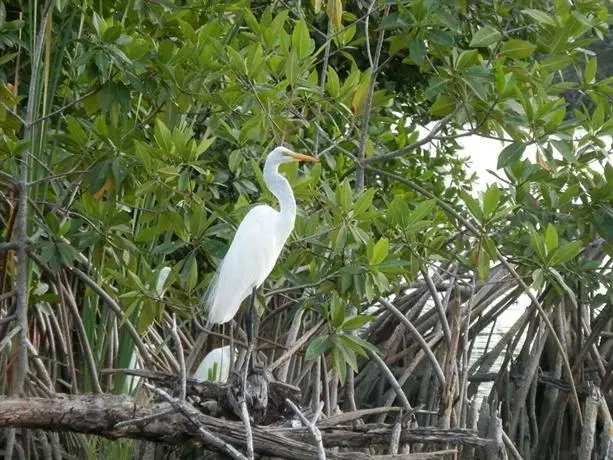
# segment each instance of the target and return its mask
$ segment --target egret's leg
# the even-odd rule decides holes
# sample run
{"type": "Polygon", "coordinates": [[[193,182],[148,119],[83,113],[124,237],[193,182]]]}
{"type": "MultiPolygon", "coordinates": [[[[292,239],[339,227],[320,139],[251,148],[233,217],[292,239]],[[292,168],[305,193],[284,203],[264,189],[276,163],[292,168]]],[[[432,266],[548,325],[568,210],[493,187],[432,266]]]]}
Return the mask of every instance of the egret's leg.
{"type": "Polygon", "coordinates": [[[252,371],[254,364],[253,357],[255,346],[254,342],[255,338],[255,324],[253,314],[254,305],[256,296],[256,288],[254,288],[250,296],[247,308],[245,312],[245,326],[247,338],[248,347],[246,359],[248,363],[247,369],[252,371]]]}
{"type": "Polygon", "coordinates": [[[254,329],[253,310],[255,301],[256,293],[255,287],[250,295],[248,304],[247,308],[245,312],[245,325],[248,345],[249,344],[253,343],[254,335],[254,329]]]}

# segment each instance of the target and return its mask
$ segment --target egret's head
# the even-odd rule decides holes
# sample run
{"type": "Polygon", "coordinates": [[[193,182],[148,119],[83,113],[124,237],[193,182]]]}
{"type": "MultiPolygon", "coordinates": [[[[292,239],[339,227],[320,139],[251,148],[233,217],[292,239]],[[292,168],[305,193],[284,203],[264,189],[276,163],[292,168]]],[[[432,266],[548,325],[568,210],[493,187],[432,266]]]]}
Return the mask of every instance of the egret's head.
{"type": "Polygon", "coordinates": [[[275,164],[288,163],[288,162],[297,161],[315,162],[319,160],[311,156],[295,152],[288,149],[284,147],[278,147],[271,151],[267,158],[267,162],[271,162],[275,164]]]}

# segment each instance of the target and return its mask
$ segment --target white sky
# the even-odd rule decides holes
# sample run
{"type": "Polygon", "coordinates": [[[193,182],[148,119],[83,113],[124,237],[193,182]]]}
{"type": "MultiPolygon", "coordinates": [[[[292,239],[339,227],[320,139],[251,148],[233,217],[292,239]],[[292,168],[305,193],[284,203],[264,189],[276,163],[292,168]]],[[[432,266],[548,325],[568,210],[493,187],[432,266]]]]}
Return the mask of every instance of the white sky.
{"type": "MultiPolygon", "coordinates": [[[[469,171],[477,173],[477,180],[476,189],[480,192],[484,191],[488,185],[499,181],[496,177],[487,171],[490,170],[495,172],[499,154],[508,143],[504,143],[500,141],[476,135],[461,137],[456,140],[464,149],[458,152],[458,156],[470,158],[468,166],[469,171]]],[[[436,122],[432,122],[424,127],[418,127],[419,134],[420,139],[427,135],[436,122]]],[[[536,153],[537,149],[536,145],[531,145],[526,148],[525,156],[535,161],[536,153]]],[[[610,150],[611,149],[613,141],[610,135],[602,137],[610,150]]],[[[592,166],[595,170],[602,171],[604,165],[597,162],[593,162],[592,166]]],[[[436,141],[429,144],[428,149],[434,153],[436,152],[436,141]]],[[[583,130],[576,130],[575,138],[581,137],[587,133],[583,130]]],[[[504,172],[500,171],[498,174],[504,178],[504,172]]]]}

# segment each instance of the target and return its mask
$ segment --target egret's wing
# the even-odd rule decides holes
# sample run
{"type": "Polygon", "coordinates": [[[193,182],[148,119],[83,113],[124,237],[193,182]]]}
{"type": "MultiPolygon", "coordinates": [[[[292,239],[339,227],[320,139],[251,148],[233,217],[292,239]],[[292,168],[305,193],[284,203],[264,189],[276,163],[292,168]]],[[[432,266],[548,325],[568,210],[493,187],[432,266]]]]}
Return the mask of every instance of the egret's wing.
{"type": "Polygon", "coordinates": [[[209,310],[208,322],[212,324],[224,323],[232,319],[238,310],[242,301],[251,293],[253,289],[263,283],[274,267],[284,242],[277,233],[279,213],[270,207],[261,205],[250,210],[241,223],[229,248],[217,272],[214,282],[207,295],[206,302],[209,310]]]}

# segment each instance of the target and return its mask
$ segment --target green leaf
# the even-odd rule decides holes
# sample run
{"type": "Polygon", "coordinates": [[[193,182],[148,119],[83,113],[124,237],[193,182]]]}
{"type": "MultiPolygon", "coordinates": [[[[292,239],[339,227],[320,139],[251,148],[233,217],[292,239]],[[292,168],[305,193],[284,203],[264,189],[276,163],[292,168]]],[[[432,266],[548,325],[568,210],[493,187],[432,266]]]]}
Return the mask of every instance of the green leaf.
{"type": "Polygon", "coordinates": [[[242,10],[243,16],[243,18],[251,30],[256,34],[260,34],[260,27],[256,18],[250,8],[245,8],[242,10]]]}
{"type": "Polygon", "coordinates": [[[546,250],[543,236],[530,227],[529,229],[531,246],[537,256],[541,262],[546,262],[546,250]]]}
{"type": "Polygon", "coordinates": [[[327,76],[326,80],[325,87],[329,94],[334,98],[338,98],[340,95],[340,84],[338,75],[334,69],[329,65],[327,72],[327,76]]]}
{"type": "Polygon", "coordinates": [[[467,192],[464,190],[460,190],[460,196],[468,208],[471,213],[479,220],[483,220],[483,214],[478,202],[467,192]]]}
{"type": "Polygon", "coordinates": [[[84,144],[87,140],[87,135],[81,126],[77,119],[70,115],[66,115],[66,120],[67,128],[71,135],[72,139],[76,142],[80,144],[84,144]]]}
{"type": "Polygon", "coordinates": [[[544,283],[544,276],[542,270],[543,269],[538,268],[533,271],[532,276],[532,287],[537,290],[542,288],[544,283]]]}
{"type": "Polygon", "coordinates": [[[362,192],[356,200],[353,206],[353,213],[355,217],[359,217],[369,209],[372,203],[373,198],[375,193],[375,189],[369,188],[362,192]]]}
{"type": "Polygon", "coordinates": [[[408,225],[408,218],[410,211],[406,199],[402,196],[396,196],[391,202],[388,206],[387,218],[390,224],[405,227],[408,225]]]}
{"type": "MultiPolygon", "coordinates": [[[[358,347],[360,347],[371,352],[375,354],[379,354],[379,349],[374,345],[367,341],[362,339],[355,335],[344,335],[343,337],[349,341],[354,343],[358,347]]],[[[351,348],[356,349],[355,346],[351,348]]]]}
{"type": "Polygon", "coordinates": [[[352,203],[352,191],[348,179],[346,179],[340,184],[339,184],[336,190],[336,194],[337,202],[340,207],[343,211],[347,212],[351,209],[352,203]]]}
{"type": "Polygon", "coordinates": [[[512,39],[504,42],[502,45],[500,53],[501,55],[505,55],[512,58],[525,59],[531,56],[534,52],[537,46],[527,41],[518,39],[512,39]]]}
{"type": "Polygon", "coordinates": [[[598,58],[594,57],[590,59],[589,58],[585,66],[584,75],[584,82],[589,84],[594,83],[597,71],[597,59],[598,58]]]}
{"type": "Polygon", "coordinates": [[[154,133],[154,137],[158,146],[167,153],[170,153],[173,149],[173,145],[172,136],[170,131],[163,121],[158,118],[155,121],[154,133]]]}
{"type": "Polygon", "coordinates": [[[333,31],[335,32],[339,31],[342,26],[342,22],[343,10],[342,0],[327,0],[327,14],[332,26],[333,31]]]}
{"type": "MultiPolygon", "coordinates": [[[[346,362],[342,353],[336,345],[332,349],[332,354],[334,367],[335,371],[339,378],[341,385],[344,385],[346,378],[347,370],[347,366],[346,362]]],[[[336,0],[339,2],[340,4],[340,0],[336,0]]]]}
{"type": "Polygon", "coordinates": [[[483,214],[486,218],[493,214],[499,204],[500,192],[496,184],[492,184],[487,190],[484,195],[483,204],[483,214]]]}
{"type": "Polygon", "coordinates": [[[230,46],[226,46],[226,51],[231,68],[240,74],[244,74],[246,70],[244,59],[241,55],[237,50],[230,46]]]}
{"type": "Polygon", "coordinates": [[[368,302],[372,302],[375,297],[374,286],[372,280],[372,278],[368,275],[367,275],[364,280],[364,291],[366,298],[368,302]]]}
{"type": "Polygon", "coordinates": [[[553,276],[555,280],[557,285],[563,289],[569,297],[575,308],[578,308],[576,296],[574,291],[567,284],[562,276],[558,271],[553,268],[549,268],[548,273],[553,276]]]}
{"type": "Polygon", "coordinates": [[[348,233],[346,225],[341,225],[336,235],[334,246],[334,254],[340,254],[345,247],[347,238],[347,233],[348,233]]]}
{"type": "Polygon", "coordinates": [[[147,243],[152,241],[159,235],[165,231],[160,225],[156,225],[151,227],[141,227],[141,228],[135,237],[134,241],[138,243],[147,243]]]}
{"type": "Polygon", "coordinates": [[[524,9],[521,13],[531,17],[541,24],[551,25],[552,26],[557,26],[556,22],[551,15],[541,10],[531,9],[524,9]]]}
{"type": "Polygon", "coordinates": [[[358,371],[357,358],[355,351],[351,347],[347,346],[346,342],[341,335],[335,342],[335,346],[340,352],[346,364],[347,364],[356,372],[358,371]]]}
{"type": "Polygon", "coordinates": [[[356,354],[367,358],[368,354],[364,348],[360,345],[354,341],[350,340],[351,334],[346,334],[338,336],[339,340],[345,348],[351,350],[356,354]]]}
{"type": "Polygon", "coordinates": [[[497,257],[496,245],[492,238],[486,235],[483,235],[482,242],[482,246],[486,251],[491,260],[495,260],[497,257]]]}
{"type": "Polygon", "coordinates": [[[426,46],[424,40],[420,39],[412,39],[409,44],[409,54],[412,60],[420,67],[424,61],[427,51],[426,46]]]}
{"type": "Polygon", "coordinates": [[[408,220],[408,225],[410,225],[421,221],[432,212],[436,205],[436,199],[431,199],[420,202],[410,214],[408,220]]]}
{"type": "Polygon", "coordinates": [[[345,317],[345,305],[337,295],[333,295],[331,301],[331,317],[332,323],[335,328],[339,328],[343,322],[345,317]]]}
{"type": "Polygon", "coordinates": [[[453,98],[446,94],[440,94],[436,99],[432,106],[431,105],[430,111],[433,115],[440,116],[445,116],[452,112],[456,108],[456,103],[453,98]]]}
{"type": "Polygon", "coordinates": [[[348,318],[341,324],[340,329],[347,331],[352,331],[358,329],[367,323],[376,319],[376,316],[368,315],[359,315],[348,318]]]}
{"type": "Polygon", "coordinates": [[[546,229],[545,234],[545,244],[548,253],[557,248],[558,246],[558,234],[555,226],[549,223],[546,229]]]}
{"type": "Polygon", "coordinates": [[[183,279],[184,286],[186,290],[189,294],[194,290],[197,284],[198,278],[198,269],[196,261],[194,256],[192,253],[187,259],[184,265],[181,270],[181,279],[183,279]]]}
{"type": "Polygon", "coordinates": [[[573,242],[565,244],[556,248],[550,255],[549,263],[554,266],[562,264],[571,260],[578,256],[582,249],[582,245],[580,241],[573,241],[573,242]]]}
{"type": "Polygon", "coordinates": [[[309,56],[314,46],[311,41],[306,22],[302,19],[296,23],[293,31],[291,39],[293,49],[295,49],[297,53],[298,58],[301,60],[309,56]]]}
{"type": "Polygon", "coordinates": [[[511,165],[515,163],[520,160],[526,148],[525,144],[517,142],[514,142],[503,149],[500,153],[498,158],[497,169],[501,169],[511,165]]]}
{"type": "Polygon", "coordinates": [[[478,50],[473,49],[471,50],[466,50],[461,53],[456,62],[456,66],[455,67],[459,70],[465,69],[477,62],[477,58],[479,54],[478,50]]]}
{"type": "Polygon", "coordinates": [[[409,262],[405,260],[395,259],[397,260],[386,260],[377,266],[377,268],[380,272],[384,273],[399,274],[404,274],[409,263],[409,262]]]}
{"type": "Polygon", "coordinates": [[[384,17],[380,24],[380,29],[388,30],[400,28],[408,24],[398,12],[394,12],[384,17]]]}
{"type": "Polygon", "coordinates": [[[331,347],[332,343],[329,336],[324,336],[314,337],[310,342],[305,353],[304,358],[306,360],[311,360],[325,353],[331,347]]]}
{"type": "Polygon", "coordinates": [[[60,223],[58,218],[55,212],[50,212],[45,215],[45,220],[48,227],[51,233],[54,234],[58,235],[60,232],[60,223]]]}
{"type": "Polygon", "coordinates": [[[478,30],[474,35],[469,45],[471,47],[486,47],[495,43],[502,37],[502,34],[496,29],[490,25],[486,25],[478,30]]]}
{"type": "Polygon", "coordinates": [[[379,264],[384,261],[388,254],[389,248],[389,240],[386,238],[381,238],[375,245],[373,249],[372,254],[369,261],[371,266],[375,266],[379,264]]]}
{"type": "MultiPolygon", "coordinates": [[[[8,53],[0,57],[0,66],[5,64],[9,62],[19,55],[20,54],[16,52],[14,53],[8,53]]],[[[5,22],[3,25],[6,24],[5,22]]]]}
{"type": "Polygon", "coordinates": [[[212,136],[214,137],[209,137],[202,140],[198,145],[195,150],[196,158],[208,150],[209,148],[217,138],[216,136],[212,136]]]}
{"type": "Polygon", "coordinates": [[[478,255],[477,268],[479,279],[483,282],[487,281],[489,274],[489,258],[484,248],[480,248],[478,255]]]}

